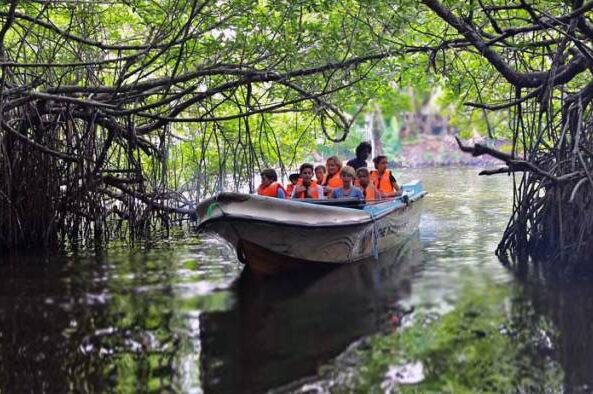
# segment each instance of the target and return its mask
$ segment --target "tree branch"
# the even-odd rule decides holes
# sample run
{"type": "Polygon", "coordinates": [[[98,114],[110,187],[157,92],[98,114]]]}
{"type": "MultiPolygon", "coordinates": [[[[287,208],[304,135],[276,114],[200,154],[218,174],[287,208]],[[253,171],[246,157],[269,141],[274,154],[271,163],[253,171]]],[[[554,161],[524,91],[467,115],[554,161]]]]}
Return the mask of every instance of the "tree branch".
{"type": "MultiPolygon", "coordinates": [[[[539,87],[547,81],[550,72],[536,72],[522,73],[517,71],[508,65],[497,52],[494,51],[481,37],[470,24],[455,15],[437,0],[422,0],[422,2],[437,14],[446,22],[453,27],[470,42],[473,46],[477,48],[481,55],[486,58],[505,79],[514,86],[521,88],[535,88],[539,87]]],[[[566,83],[579,73],[585,71],[587,65],[585,59],[581,56],[579,56],[565,66],[560,67],[554,79],[554,84],[566,83]]]]}

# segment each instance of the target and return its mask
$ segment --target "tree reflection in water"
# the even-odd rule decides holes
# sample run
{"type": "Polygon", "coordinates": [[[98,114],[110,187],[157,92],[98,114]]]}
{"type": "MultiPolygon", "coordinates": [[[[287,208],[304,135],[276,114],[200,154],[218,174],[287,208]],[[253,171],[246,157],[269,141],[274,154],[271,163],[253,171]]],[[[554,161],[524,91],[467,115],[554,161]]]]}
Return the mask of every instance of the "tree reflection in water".
{"type": "MultiPolygon", "coordinates": [[[[212,308],[224,308],[230,302],[225,292],[212,292],[212,286],[201,289],[203,269],[172,247],[150,251],[112,251],[108,259],[101,255],[85,258],[71,257],[51,258],[49,262],[37,257],[19,257],[0,265],[0,386],[0,392],[62,392],[67,391],[88,392],[100,391],[139,392],[186,391],[199,387],[198,359],[199,345],[195,313],[212,308]]],[[[229,261],[209,268],[208,277],[214,283],[217,277],[236,276],[235,263],[223,254],[219,257],[229,261]]],[[[216,246],[204,246],[216,254],[216,246]]],[[[185,249],[186,256],[196,256],[185,249]]]]}

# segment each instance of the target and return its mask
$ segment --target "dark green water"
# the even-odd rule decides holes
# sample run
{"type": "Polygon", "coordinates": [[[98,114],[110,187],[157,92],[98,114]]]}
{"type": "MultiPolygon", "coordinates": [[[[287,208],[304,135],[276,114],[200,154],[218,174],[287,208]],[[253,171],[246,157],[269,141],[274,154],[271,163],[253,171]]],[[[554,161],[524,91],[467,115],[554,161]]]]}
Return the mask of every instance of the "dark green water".
{"type": "MultiPolygon", "coordinates": [[[[244,273],[227,245],[211,237],[177,239],[132,249],[115,245],[99,256],[41,257],[4,258],[0,267],[0,392],[138,391],[221,392],[260,392],[289,385],[294,390],[313,380],[330,390],[350,391],[353,387],[318,376],[319,367],[332,361],[360,339],[380,333],[392,338],[400,333],[394,330],[392,318],[398,311],[414,307],[413,315],[454,321],[456,311],[463,315],[469,299],[480,299],[483,305],[497,305],[496,313],[484,315],[509,346],[523,351],[507,355],[501,362],[532,380],[525,387],[538,388],[537,380],[553,373],[551,390],[589,391],[593,382],[593,286],[589,283],[558,284],[544,287],[534,282],[518,282],[496,259],[493,252],[509,217],[511,179],[505,176],[485,178],[476,176],[477,170],[433,169],[407,171],[399,181],[422,178],[428,193],[418,235],[376,261],[326,272],[263,280],[244,273]]],[[[440,387],[442,381],[430,375],[432,359],[461,352],[461,342],[449,341],[447,346],[425,356],[426,372],[425,381],[440,387]]],[[[363,387],[381,390],[383,370],[368,375],[363,387]]],[[[360,356],[349,368],[366,371],[370,358],[360,356]]],[[[485,353],[499,345],[487,335],[479,344],[485,353]]],[[[438,329],[455,337],[455,331],[447,327],[438,329]]]]}

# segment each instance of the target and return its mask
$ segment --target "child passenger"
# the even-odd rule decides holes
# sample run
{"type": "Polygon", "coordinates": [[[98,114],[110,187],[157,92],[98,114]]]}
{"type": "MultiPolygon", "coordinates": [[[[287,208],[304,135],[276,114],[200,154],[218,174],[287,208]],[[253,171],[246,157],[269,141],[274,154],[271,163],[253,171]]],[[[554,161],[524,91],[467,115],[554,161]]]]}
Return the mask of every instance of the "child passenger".
{"type": "Polygon", "coordinates": [[[401,195],[401,192],[396,180],[389,169],[387,169],[388,161],[386,156],[381,155],[374,158],[373,160],[376,170],[370,172],[370,180],[381,193],[382,198],[392,198],[401,195]]]}
{"type": "Polygon", "coordinates": [[[319,165],[315,167],[314,171],[317,184],[322,185],[324,182],[327,173],[326,168],[324,165],[319,165]]]}
{"type": "Polygon", "coordinates": [[[353,168],[349,166],[344,166],[340,171],[341,180],[344,186],[334,189],[329,197],[333,199],[346,198],[355,198],[359,199],[364,200],[364,197],[362,191],[354,186],[353,184],[355,176],[355,172],[353,168]]]}
{"type": "Polygon", "coordinates": [[[294,173],[289,175],[289,183],[286,188],[286,198],[291,198],[294,187],[297,185],[300,176],[299,173],[294,173]]]}
{"type": "Polygon", "coordinates": [[[318,185],[316,181],[312,179],[314,169],[313,164],[305,163],[300,166],[300,178],[292,193],[291,198],[294,199],[303,199],[307,198],[316,199],[325,199],[322,186],[318,185]]]}
{"type": "Polygon", "coordinates": [[[284,189],[281,184],[277,182],[277,174],[275,170],[270,168],[262,170],[261,174],[261,183],[257,190],[257,194],[264,196],[280,198],[286,198],[286,193],[284,189]]]}
{"type": "Polygon", "coordinates": [[[369,202],[381,199],[381,194],[371,182],[370,184],[370,173],[367,167],[361,167],[356,170],[357,180],[359,186],[363,194],[366,201],[369,202]]]}

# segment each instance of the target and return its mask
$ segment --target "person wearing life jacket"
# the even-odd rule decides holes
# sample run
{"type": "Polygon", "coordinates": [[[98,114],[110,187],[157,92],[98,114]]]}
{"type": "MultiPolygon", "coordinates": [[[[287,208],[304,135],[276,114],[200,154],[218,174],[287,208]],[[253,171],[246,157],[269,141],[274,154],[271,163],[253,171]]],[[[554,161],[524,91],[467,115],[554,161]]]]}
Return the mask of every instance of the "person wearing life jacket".
{"type": "Polygon", "coordinates": [[[317,165],[314,169],[315,175],[315,179],[318,185],[322,185],[324,182],[327,172],[326,167],[323,165],[317,165]]]}
{"type": "Polygon", "coordinates": [[[339,188],[343,186],[342,180],[340,176],[340,171],[342,167],[342,163],[340,159],[336,156],[330,156],[326,161],[327,174],[323,182],[324,192],[326,196],[329,196],[333,190],[339,188]]]}
{"type": "Polygon", "coordinates": [[[387,167],[388,163],[387,157],[383,155],[378,155],[373,160],[376,170],[371,171],[370,176],[370,180],[381,193],[382,198],[392,198],[401,195],[401,191],[396,181],[391,172],[387,167]]]}
{"type": "Polygon", "coordinates": [[[348,166],[343,166],[340,171],[340,176],[342,180],[343,186],[333,189],[333,190],[330,196],[331,199],[350,198],[356,198],[360,200],[364,200],[363,194],[361,190],[353,185],[355,176],[355,171],[352,167],[348,166]]]}
{"type": "Polygon", "coordinates": [[[308,163],[303,163],[299,169],[300,173],[300,177],[292,193],[291,198],[294,199],[303,199],[307,198],[314,199],[325,199],[322,186],[318,185],[316,181],[312,179],[313,175],[314,168],[312,164],[308,163]]]}
{"type": "Polygon", "coordinates": [[[286,197],[287,199],[291,198],[294,188],[297,184],[300,176],[299,173],[294,173],[289,175],[289,183],[286,188],[286,197]]]}
{"type": "Polygon", "coordinates": [[[284,189],[281,184],[277,182],[277,172],[273,169],[265,169],[260,173],[261,179],[261,183],[257,190],[258,195],[279,198],[286,198],[286,193],[284,189]]]}
{"type": "Polygon", "coordinates": [[[363,193],[365,201],[370,202],[376,201],[381,199],[381,194],[376,188],[373,183],[370,182],[370,173],[367,167],[361,167],[356,170],[356,174],[357,178],[355,185],[359,187],[363,193]]]}

